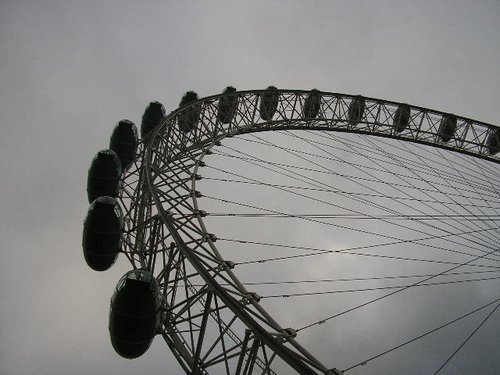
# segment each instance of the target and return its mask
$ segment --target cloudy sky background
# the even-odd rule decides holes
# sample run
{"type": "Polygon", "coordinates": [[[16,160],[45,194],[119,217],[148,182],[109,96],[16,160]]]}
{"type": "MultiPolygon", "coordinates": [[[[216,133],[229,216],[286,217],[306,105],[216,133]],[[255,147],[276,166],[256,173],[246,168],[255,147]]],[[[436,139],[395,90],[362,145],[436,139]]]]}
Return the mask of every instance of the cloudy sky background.
{"type": "Polygon", "coordinates": [[[317,89],[391,99],[440,110],[494,124],[500,124],[498,105],[500,82],[500,3],[496,1],[203,1],[4,1],[0,1],[0,188],[1,192],[0,273],[0,374],[89,374],[180,373],[165,344],[157,338],[148,354],[135,361],[123,360],[114,353],[107,334],[108,303],[116,281],[128,267],[122,263],[108,273],[94,273],[85,266],[81,251],[82,222],[88,206],[85,193],[87,170],[96,150],[106,147],[114,124],[123,117],[138,123],[147,102],[159,99],[168,111],[173,110],[186,90],[195,90],[202,96],[218,93],[229,84],[241,89],[260,89],[272,84],[280,88],[317,89]]]}

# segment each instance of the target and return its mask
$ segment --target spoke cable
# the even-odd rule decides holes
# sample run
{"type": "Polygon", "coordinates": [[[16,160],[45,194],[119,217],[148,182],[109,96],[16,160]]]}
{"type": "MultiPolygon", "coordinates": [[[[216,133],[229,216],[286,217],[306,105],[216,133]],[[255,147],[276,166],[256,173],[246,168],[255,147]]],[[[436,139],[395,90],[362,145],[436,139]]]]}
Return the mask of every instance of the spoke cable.
{"type": "MultiPolygon", "coordinates": [[[[274,187],[312,191],[327,193],[347,194],[362,197],[382,198],[386,198],[386,195],[376,194],[360,193],[337,189],[329,189],[290,185],[274,184],[263,182],[257,182],[240,180],[225,178],[219,178],[203,176],[203,180],[218,181],[218,182],[243,184],[274,187]]],[[[394,200],[398,200],[418,202],[437,203],[441,204],[465,206],[499,209],[500,207],[497,208],[489,206],[479,206],[475,204],[465,203],[444,202],[435,200],[428,200],[409,197],[390,197],[394,200]]],[[[208,168],[215,169],[228,174],[232,173],[212,166],[207,166],[208,168]]],[[[458,215],[461,217],[464,215],[458,215]]]]}
{"type": "Polygon", "coordinates": [[[462,343],[451,355],[441,366],[434,374],[434,375],[439,373],[446,365],[462,348],[474,335],[489,318],[493,315],[500,305],[500,304],[497,304],[492,310],[480,323],[475,329],[462,343]]]}
{"type": "MultiPolygon", "coordinates": [[[[496,299],[457,318],[435,328],[410,340],[404,342],[390,349],[362,361],[343,370],[344,373],[353,369],[357,367],[366,365],[367,363],[372,361],[383,356],[400,348],[418,340],[433,333],[459,321],[480,311],[500,301],[500,297],[496,299]]],[[[495,309],[499,306],[497,305],[495,309]]]]}
{"type": "Polygon", "coordinates": [[[296,330],[298,332],[316,325],[324,324],[326,322],[350,312],[354,311],[360,308],[376,302],[407,290],[414,287],[459,268],[469,264],[475,261],[483,258],[490,254],[500,251],[497,249],[490,252],[476,257],[468,261],[445,270],[441,272],[412,284],[408,285],[403,288],[394,291],[379,297],[375,298],[353,307],[322,319],[304,326],[296,330]]]}
{"type": "MultiPolygon", "coordinates": [[[[392,286],[375,287],[367,288],[345,289],[323,291],[307,292],[301,292],[281,294],[265,295],[261,296],[261,299],[280,298],[301,297],[308,296],[325,295],[347,293],[375,291],[395,289],[399,289],[408,287],[408,285],[390,285],[392,286]]],[[[482,281],[495,280],[500,279],[500,276],[497,277],[481,278],[447,281],[436,282],[426,283],[415,285],[415,287],[429,286],[446,285],[466,283],[482,281]]]]}
{"type": "MultiPolygon", "coordinates": [[[[352,250],[356,250],[387,246],[405,243],[416,243],[417,241],[413,240],[409,240],[368,245],[358,246],[337,250],[322,249],[310,247],[289,245],[245,240],[224,238],[220,238],[217,240],[239,243],[243,244],[260,245],[268,247],[277,247],[304,250],[310,250],[311,252],[293,255],[267,258],[239,262],[235,262],[235,265],[247,265],[298,258],[315,256],[327,254],[342,254],[369,257],[391,259],[396,260],[413,261],[440,264],[458,265],[462,263],[447,261],[426,259],[397,256],[393,256],[369,253],[357,253],[352,250]]],[[[489,268],[500,269],[500,266],[477,264],[470,264],[469,266],[489,268]]]]}

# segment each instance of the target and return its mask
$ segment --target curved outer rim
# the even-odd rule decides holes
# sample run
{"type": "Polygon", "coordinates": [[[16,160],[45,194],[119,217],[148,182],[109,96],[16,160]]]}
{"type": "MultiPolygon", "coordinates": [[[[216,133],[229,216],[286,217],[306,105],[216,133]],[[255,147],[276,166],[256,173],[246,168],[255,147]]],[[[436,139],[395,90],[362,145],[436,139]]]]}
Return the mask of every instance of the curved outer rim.
{"type": "MultiPolygon", "coordinates": [[[[401,103],[364,97],[366,103],[365,111],[360,122],[356,123],[345,118],[347,111],[336,117],[337,106],[333,109],[332,117],[322,116],[328,112],[323,109],[318,118],[310,119],[302,118],[303,99],[312,91],[294,90],[278,90],[280,97],[276,120],[264,121],[258,115],[257,104],[260,97],[268,90],[242,91],[203,98],[170,113],[152,133],[148,141],[145,160],[146,179],[151,196],[163,221],[181,250],[210,288],[255,334],[298,372],[302,374],[316,374],[311,368],[288,348],[258,325],[217,282],[189,250],[182,238],[177,232],[172,215],[167,208],[163,207],[154,182],[153,155],[157,139],[162,138],[168,142],[174,133],[178,133],[176,141],[184,140],[193,134],[190,147],[187,140],[182,146],[182,152],[197,149],[204,150],[195,165],[191,180],[193,191],[196,186],[195,175],[207,149],[211,148],[216,142],[228,136],[252,132],[290,129],[325,130],[356,133],[399,139],[454,151],[500,163],[500,157],[488,153],[486,144],[489,135],[499,127],[457,116],[457,130],[450,142],[439,141],[438,128],[441,119],[450,114],[410,105],[413,116],[409,123],[419,120],[418,129],[410,127],[400,133],[394,132],[394,125],[380,120],[380,113],[382,109],[389,120],[401,103]],[[214,128],[211,133],[206,125],[203,130],[197,129],[187,134],[179,131],[176,126],[177,120],[192,107],[202,106],[202,120],[198,122],[204,124],[210,114],[205,116],[205,109],[217,102],[220,98],[237,96],[239,106],[244,99],[254,104],[253,114],[243,126],[234,125],[233,121],[225,126],[213,120],[214,128]],[[290,117],[286,117],[286,105],[294,102],[290,117]],[[376,109],[376,116],[371,118],[366,111],[376,109]],[[425,120],[431,125],[427,128],[423,127],[425,120]]],[[[288,336],[285,341],[290,343],[306,358],[325,374],[336,374],[337,370],[330,370],[318,361],[292,338],[288,336]]],[[[314,91],[322,97],[322,108],[326,97],[344,105],[360,96],[314,91]]],[[[212,241],[200,214],[196,214],[201,231],[205,234],[210,247],[221,263],[225,262],[212,241]]],[[[282,330],[278,323],[253,299],[249,299],[253,306],[278,330],[282,330]]],[[[225,272],[243,291],[248,292],[226,264],[225,272]]],[[[192,195],[194,207],[198,210],[196,195],[192,195]]],[[[240,111],[239,116],[244,117],[240,111]]]]}
{"type": "MultiPolygon", "coordinates": [[[[216,102],[223,97],[236,97],[248,100],[255,100],[255,110],[251,119],[252,126],[247,122],[244,127],[234,127],[230,129],[219,128],[218,136],[228,136],[251,132],[292,129],[303,130],[325,130],[354,133],[397,139],[436,147],[482,158],[500,164],[500,156],[490,155],[488,151],[486,142],[489,135],[500,128],[499,126],[445,112],[401,102],[387,100],[359,95],[321,91],[278,89],[281,104],[283,97],[288,96],[305,99],[308,94],[313,93],[322,97],[321,106],[324,107],[325,98],[342,101],[347,108],[350,101],[361,98],[365,99],[365,111],[359,124],[346,120],[347,112],[329,117],[332,108],[322,108],[318,117],[311,119],[304,119],[302,109],[304,103],[296,103],[300,109],[294,108],[294,118],[277,118],[276,114],[272,121],[266,121],[261,119],[258,113],[258,99],[269,90],[252,90],[238,91],[227,94],[218,94],[202,98],[184,107],[180,107],[168,114],[154,131],[155,136],[176,116],[181,116],[191,108],[216,102]],[[395,109],[402,105],[409,106],[411,113],[410,120],[419,120],[419,128],[408,128],[397,134],[394,130],[394,125],[382,122],[372,116],[367,116],[366,109],[374,105],[380,106],[378,116],[381,108],[391,108],[395,109]],[[454,136],[449,142],[439,141],[438,130],[440,120],[451,115],[456,118],[457,124],[454,136]],[[424,125],[431,117],[434,121],[431,128],[425,129],[424,125]],[[307,121],[315,124],[298,124],[307,121]],[[461,129],[463,134],[456,136],[461,129]]],[[[198,141],[198,146],[203,146],[203,142],[198,141]]],[[[215,139],[215,135],[210,139],[215,139]]]]}

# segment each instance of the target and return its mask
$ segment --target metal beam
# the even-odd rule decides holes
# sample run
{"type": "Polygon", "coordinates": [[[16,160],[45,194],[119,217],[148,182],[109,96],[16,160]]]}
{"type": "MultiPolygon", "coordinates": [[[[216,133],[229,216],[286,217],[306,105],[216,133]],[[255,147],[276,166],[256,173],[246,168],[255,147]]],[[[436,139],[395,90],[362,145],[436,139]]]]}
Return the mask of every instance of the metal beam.
{"type": "MultiPolygon", "coordinates": [[[[302,375],[318,375],[318,373],[310,367],[294,352],[288,348],[278,339],[263,329],[241,305],[240,303],[225,291],[225,289],[218,284],[204,267],[195,255],[185,244],[178,232],[170,214],[164,211],[160,204],[159,207],[160,213],[166,225],[181,251],[204,280],[208,286],[217,296],[253,333],[257,337],[287,363],[298,373],[302,375]]],[[[157,199],[154,193],[153,198],[157,199]]]]}

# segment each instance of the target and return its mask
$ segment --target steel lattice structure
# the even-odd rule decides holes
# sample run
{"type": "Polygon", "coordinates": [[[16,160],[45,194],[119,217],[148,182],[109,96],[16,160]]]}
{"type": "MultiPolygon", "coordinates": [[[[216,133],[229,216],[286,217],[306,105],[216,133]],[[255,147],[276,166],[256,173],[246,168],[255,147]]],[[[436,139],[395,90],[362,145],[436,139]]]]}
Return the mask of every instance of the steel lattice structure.
{"type": "Polygon", "coordinates": [[[454,116],[456,126],[450,140],[446,142],[440,134],[440,124],[451,116],[445,113],[409,105],[410,115],[407,126],[401,130],[395,122],[395,115],[402,104],[378,99],[318,91],[320,103],[317,113],[310,117],[304,107],[311,91],[278,90],[277,109],[271,119],[263,119],[259,110],[259,103],[269,90],[238,92],[204,98],[178,109],[167,115],[159,126],[141,141],[137,158],[122,177],[120,200],[125,212],[125,226],[123,236],[123,251],[135,268],[150,270],[158,281],[163,295],[161,334],[186,373],[198,374],[217,373],[251,374],[255,366],[263,373],[273,374],[272,363],[278,356],[299,374],[334,374],[338,371],[321,363],[295,340],[295,331],[278,323],[259,305],[259,296],[246,289],[233,272],[231,259],[224,259],[216,248],[217,237],[209,232],[203,221],[205,214],[199,207],[198,200],[203,194],[197,190],[197,181],[201,179],[200,172],[204,166],[204,157],[225,138],[253,132],[299,129],[356,133],[372,136],[392,138],[428,145],[489,160],[498,164],[500,157],[490,153],[489,144],[497,131],[497,127],[465,118],[454,116]],[[221,123],[218,113],[221,103],[229,98],[236,98],[237,104],[234,114],[228,124],[221,123]],[[179,124],[192,118],[193,113],[200,114],[192,131],[182,131],[179,124]],[[363,105],[357,114],[352,103],[361,100],[363,105]]]}

